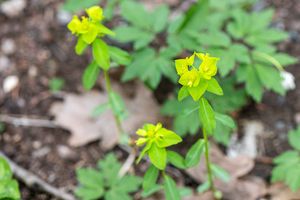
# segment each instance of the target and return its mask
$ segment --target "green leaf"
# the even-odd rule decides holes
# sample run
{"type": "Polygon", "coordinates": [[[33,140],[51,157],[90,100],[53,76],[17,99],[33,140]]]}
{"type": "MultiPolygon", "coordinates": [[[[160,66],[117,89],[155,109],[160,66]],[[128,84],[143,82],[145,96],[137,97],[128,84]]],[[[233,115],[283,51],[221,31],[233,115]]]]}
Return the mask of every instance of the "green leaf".
{"type": "Polygon", "coordinates": [[[282,78],[280,75],[280,71],[271,66],[266,66],[257,64],[255,67],[257,74],[262,84],[268,89],[270,89],[282,95],[285,93],[285,89],[283,87],[281,83],[282,82],[282,78]]]}
{"type": "Polygon", "coordinates": [[[180,143],[182,141],[181,137],[174,132],[164,128],[162,128],[157,131],[157,135],[159,136],[155,141],[158,147],[163,148],[167,147],[180,143]]]}
{"type": "Polygon", "coordinates": [[[199,105],[196,101],[195,103],[191,98],[187,98],[180,102],[175,99],[167,100],[163,106],[161,110],[162,114],[168,116],[174,117],[173,126],[174,131],[181,136],[185,136],[188,132],[195,135],[200,126],[200,122],[198,113],[196,112],[191,112],[187,117],[186,113],[191,111],[195,109],[195,107],[199,107],[199,105]],[[190,120],[190,119],[194,119],[195,120],[190,120]]]}
{"type": "Polygon", "coordinates": [[[121,164],[118,161],[116,157],[113,153],[108,153],[104,159],[98,161],[97,165],[104,177],[104,183],[107,185],[111,186],[115,184],[118,180],[119,179],[118,174],[121,168],[121,164]]]}
{"type": "Polygon", "coordinates": [[[211,165],[212,172],[214,175],[215,176],[224,182],[229,182],[230,180],[230,174],[225,170],[219,166],[214,164],[211,165]]]}
{"type": "Polygon", "coordinates": [[[103,186],[103,175],[99,172],[96,170],[89,168],[79,168],[81,169],[77,169],[76,172],[77,180],[79,181],[80,185],[85,187],[92,188],[96,188],[96,189],[103,186]]]}
{"type": "Polygon", "coordinates": [[[9,165],[7,161],[2,157],[0,157],[0,180],[11,179],[12,177],[12,173],[9,165]]]}
{"type": "Polygon", "coordinates": [[[152,17],[153,23],[152,21],[153,27],[153,31],[157,33],[161,32],[166,26],[168,20],[169,12],[170,12],[168,6],[164,5],[162,5],[157,8],[156,8],[152,14],[153,19],[152,17]]]}
{"type": "Polygon", "coordinates": [[[140,177],[131,175],[124,175],[119,181],[115,187],[116,188],[120,191],[125,193],[129,193],[134,192],[138,190],[142,182],[142,179],[140,177]]]}
{"type": "Polygon", "coordinates": [[[299,166],[300,168],[300,163],[298,163],[298,164],[293,167],[295,168],[291,168],[289,172],[286,177],[285,183],[289,186],[292,191],[295,192],[299,190],[300,188],[300,173],[299,166]]]}
{"type": "Polygon", "coordinates": [[[246,38],[246,42],[251,45],[255,47],[256,46],[258,46],[262,44],[266,44],[270,43],[279,42],[288,38],[288,34],[285,32],[280,30],[274,29],[267,29],[257,33],[256,33],[246,38]]]}
{"type": "Polygon", "coordinates": [[[104,70],[108,70],[110,67],[110,59],[108,47],[106,43],[100,39],[96,39],[93,43],[92,45],[93,51],[93,56],[97,64],[104,70]]]}
{"type": "Polygon", "coordinates": [[[196,143],[194,143],[188,151],[185,160],[185,164],[187,168],[193,167],[197,165],[200,162],[201,156],[204,150],[204,146],[205,142],[203,139],[199,139],[196,143]]]}
{"type": "Polygon", "coordinates": [[[125,0],[127,1],[122,1],[121,6],[121,14],[124,18],[135,26],[138,27],[146,29],[150,29],[151,27],[151,15],[147,13],[143,5],[140,3],[129,0],[125,0]]]}
{"type": "Polygon", "coordinates": [[[100,69],[95,61],[94,61],[88,65],[83,74],[82,79],[83,86],[85,90],[90,90],[95,85],[100,72],[100,69]]]}
{"type": "Polygon", "coordinates": [[[83,10],[92,6],[95,5],[99,4],[101,0],[67,0],[63,5],[63,7],[62,8],[67,11],[74,12],[81,10],[83,10]]]}
{"type": "Polygon", "coordinates": [[[127,81],[131,80],[135,77],[141,76],[142,75],[148,72],[147,70],[149,67],[148,65],[147,68],[143,67],[145,64],[146,63],[150,65],[150,67],[153,67],[152,62],[153,61],[155,57],[155,53],[154,49],[150,48],[149,48],[138,51],[133,55],[133,60],[131,64],[127,66],[124,73],[122,77],[122,81],[127,81]]]}
{"type": "Polygon", "coordinates": [[[277,53],[271,56],[278,61],[282,66],[285,66],[295,64],[299,61],[298,60],[296,57],[293,57],[287,54],[283,53],[277,53]]]}
{"type": "Polygon", "coordinates": [[[104,199],[107,200],[121,200],[119,199],[126,200],[132,200],[132,198],[127,194],[116,189],[113,189],[109,190],[109,191],[105,193],[104,199]]]}
{"type": "Polygon", "coordinates": [[[193,27],[198,27],[199,23],[199,21],[205,21],[205,19],[209,11],[209,1],[207,0],[200,0],[202,1],[198,1],[191,6],[190,7],[186,13],[184,17],[184,19],[177,30],[177,32],[180,32],[186,30],[191,30],[195,28],[193,27]]]}
{"type": "Polygon", "coordinates": [[[300,160],[300,154],[296,151],[287,151],[283,153],[278,156],[274,159],[273,160],[274,163],[277,164],[294,163],[298,163],[300,160]]]}
{"type": "Polygon", "coordinates": [[[295,149],[300,151],[300,126],[295,130],[289,131],[288,136],[288,140],[290,145],[295,149]]]}
{"type": "Polygon", "coordinates": [[[215,117],[216,121],[217,121],[224,125],[225,126],[230,127],[228,128],[235,129],[236,127],[236,125],[234,121],[230,116],[216,112],[215,113],[215,117]]]}
{"type": "Polygon", "coordinates": [[[105,103],[101,104],[94,108],[91,114],[91,116],[95,118],[98,117],[104,112],[110,108],[110,103],[105,103]]]}
{"type": "Polygon", "coordinates": [[[262,98],[263,92],[263,87],[257,74],[255,68],[251,66],[247,66],[247,70],[246,85],[246,89],[247,93],[253,97],[256,102],[260,102],[262,98]]]}
{"type": "Polygon", "coordinates": [[[211,78],[208,82],[208,84],[207,91],[208,91],[217,95],[223,95],[223,91],[217,80],[215,78],[211,78]]]}
{"type": "Polygon", "coordinates": [[[79,37],[76,44],[75,49],[76,54],[78,55],[82,55],[85,50],[88,46],[88,45],[84,40],[83,42],[82,37],[79,37]]]}
{"type": "Polygon", "coordinates": [[[129,54],[125,51],[119,48],[115,47],[109,46],[109,54],[112,60],[119,64],[123,65],[127,65],[131,62],[131,58],[129,54]]]}
{"type": "Polygon", "coordinates": [[[182,86],[184,87],[181,87],[178,93],[178,100],[181,101],[189,95],[189,94],[188,90],[186,86],[182,86]]]}
{"type": "Polygon", "coordinates": [[[16,200],[21,199],[21,196],[19,191],[19,187],[17,181],[10,179],[3,179],[5,180],[1,180],[0,187],[0,199],[6,200],[16,200]]]}
{"type": "Polygon", "coordinates": [[[196,87],[188,87],[188,90],[194,101],[198,101],[205,92],[208,86],[208,83],[206,79],[200,79],[199,85],[196,87]]]}
{"type": "Polygon", "coordinates": [[[169,162],[176,167],[180,169],[184,169],[186,168],[185,163],[185,159],[179,154],[173,151],[167,151],[167,157],[169,162]]]}
{"type": "Polygon", "coordinates": [[[144,190],[141,195],[144,199],[145,198],[148,197],[162,189],[162,186],[160,185],[154,185],[154,186],[148,189],[149,190],[144,190]]]}
{"type": "Polygon", "coordinates": [[[164,186],[165,196],[166,200],[178,200],[182,199],[180,197],[179,189],[178,191],[175,181],[169,176],[167,175],[164,175],[164,186]]]}
{"type": "Polygon", "coordinates": [[[197,187],[197,192],[199,193],[203,193],[209,190],[210,188],[210,183],[207,181],[203,183],[197,187]]]}
{"type": "Polygon", "coordinates": [[[105,6],[104,14],[105,18],[104,20],[111,20],[113,18],[114,12],[118,4],[121,0],[111,0],[107,2],[105,6]]]}
{"type": "Polygon", "coordinates": [[[153,143],[152,142],[148,142],[141,152],[140,153],[140,154],[136,161],[136,164],[138,164],[144,156],[145,154],[146,153],[147,153],[152,146],[153,143]]]}
{"type": "Polygon", "coordinates": [[[149,190],[155,186],[158,178],[159,172],[159,171],[154,165],[150,165],[147,170],[144,176],[143,181],[143,189],[144,191],[148,191],[149,190]]]}
{"type": "Polygon", "coordinates": [[[207,100],[203,97],[200,99],[200,103],[199,114],[200,118],[203,125],[203,128],[210,134],[214,133],[215,128],[216,126],[215,115],[213,109],[207,100]]]}
{"type": "Polygon", "coordinates": [[[221,31],[211,31],[208,33],[198,33],[194,35],[197,39],[198,41],[201,45],[210,46],[215,46],[228,47],[231,43],[230,37],[225,33],[221,31]]]}
{"type": "Polygon", "coordinates": [[[272,9],[267,9],[260,12],[253,12],[251,16],[252,25],[251,23],[251,29],[250,33],[252,34],[256,34],[256,33],[261,31],[267,28],[270,24],[272,20],[272,18],[274,14],[274,10],[272,9]]]}
{"type": "Polygon", "coordinates": [[[154,166],[161,170],[164,170],[166,166],[166,162],[167,156],[166,150],[165,148],[161,148],[159,147],[155,144],[154,143],[148,151],[148,154],[151,162],[154,166]]]}
{"type": "Polygon", "coordinates": [[[88,200],[97,199],[101,198],[104,194],[104,189],[101,187],[96,188],[82,187],[78,187],[80,188],[76,188],[75,193],[76,196],[83,200],[88,200]]]}

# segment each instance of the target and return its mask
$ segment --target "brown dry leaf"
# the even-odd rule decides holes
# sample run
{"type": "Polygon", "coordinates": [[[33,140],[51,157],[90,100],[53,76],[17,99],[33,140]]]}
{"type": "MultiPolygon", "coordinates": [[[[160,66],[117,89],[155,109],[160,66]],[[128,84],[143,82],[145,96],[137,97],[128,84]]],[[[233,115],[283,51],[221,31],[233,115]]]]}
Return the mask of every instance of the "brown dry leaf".
{"type": "MultiPolygon", "coordinates": [[[[78,147],[99,139],[101,139],[101,147],[106,150],[111,148],[118,143],[118,130],[116,126],[112,112],[108,110],[96,118],[91,117],[91,114],[94,108],[100,104],[106,103],[108,99],[106,92],[97,92],[93,91],[81,95],[73,94],[67,94],[64,99],[64,102],[55,103],[51,106],[50,111],[55,117],[55,122],[59,125],[71,132],[71,136],[68,142],[71,146],[78,147]]],[[[113,86],[116,92],[117,92],[122,96],[129,114],[127,119],[123,121],[123,128],[128,133],[132,133],[146,122],[151,123],[156,123],[159,119],[159,108],[150,91],[141,84],[137,84],[135,97],[131,98],[126,95],[124,91],[119,86],[115,85],[113,86]]]]}
{"type": "MultiPolygon", "coordinates": [[[[257,177],[250,177],[240,178],[248,174],[252,170],[254,166],[254,162],[251,158],[244,156],[240,156],[233,158],[229,158],[224,155],[215,145],[211,145],[210,153],[212,162],[213,163],[218,165],[225,169],[230,175],[231,179],[229,183],[225,183],[219,180],[215,179],[215,185],[217,189],[221,191],[226,199],[235,200],[247,199],[248,200],[254,200],[262,196],[266,193],[266,186],[263,180],[257,177]]],[[[187,170],[187,173],[197,181],[200,183],[206,181],[206,171],[205,162],[203,159],[199,166],[192,168],[187,170]]]]}
{"type": "Polygon", "coordinates": [[[296,192],[292,192],[287,186],[281,183],[277,183],[272,185],[271,185],[269,189],[268,188],[268,193],[270,196],[270,200],[300,200],[300,191],[296,192]]]}

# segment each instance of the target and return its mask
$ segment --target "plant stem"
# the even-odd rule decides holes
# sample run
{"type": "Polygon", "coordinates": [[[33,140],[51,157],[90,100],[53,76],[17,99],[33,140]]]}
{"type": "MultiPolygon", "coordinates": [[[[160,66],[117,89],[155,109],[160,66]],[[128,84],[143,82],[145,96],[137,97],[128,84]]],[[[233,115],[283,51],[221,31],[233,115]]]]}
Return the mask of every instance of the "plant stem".
{"type": "Polygon", "coordinates": [[[211,164],[209,154],[209,145],[207,133],[205,129],[203,129],[203,133],[205,144],[205,151],[206,167],[208,176],[208,180],[210,185],[210,188],[213,193],[215,193],[215,189],[213,179],[211,167],[211,164]]]}
{"type": "MultiPolygon", "coordinates": [[[[109,100],[111,104],[112,103],[111,100],[110,95],[113,91],[111,85],[111,83],[109,75],[107,70],[104,70],[104,74],[106,86],[106,89],[109,96],[109,100]]],[[[119,136],[120,135],[124,133],[124,131],[122,127],[121,121],[117,115],[113,112],[114,118],[115,118],[115,122],[119,132],[119,136]]]]}

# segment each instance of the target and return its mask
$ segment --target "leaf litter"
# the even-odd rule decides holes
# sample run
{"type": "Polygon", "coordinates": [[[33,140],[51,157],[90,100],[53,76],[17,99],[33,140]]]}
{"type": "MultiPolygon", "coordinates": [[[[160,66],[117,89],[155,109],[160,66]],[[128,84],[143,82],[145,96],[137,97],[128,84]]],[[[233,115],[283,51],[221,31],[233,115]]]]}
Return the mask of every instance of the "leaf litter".
{"type": "MultiPolygon", "coordinates": [[[[77,94],[69,93],[65,95],[63,102],[57,102],[52,105],[49,112],[55,117],[55,122],[62,127],[70,131],[71,135],[68,141],[69,145],[75,147],[83,146],[94,141],[101,139],[101,147],[105,150],[111,149],[118,143],[119,139],[118,129],[115,123],[112,111],[109,109],[103,112],[100,116],[94,117],[91,114],[97,106],[108,102],[108,96],[106,92],[100,91],[92,91],[81,94],[77,94]]],[[[151,123],[156,123],[160,119],[159,106],[152,95],[151,91],[140,83],[137,83],[134,97],[130,97],[124,88],[117,84],[113,84],[114,91],[121,95],[125,103],[128,112],[128,116],[122,123],[125,132],[132,135],[136,130],[146,122],[151,123]]]]}

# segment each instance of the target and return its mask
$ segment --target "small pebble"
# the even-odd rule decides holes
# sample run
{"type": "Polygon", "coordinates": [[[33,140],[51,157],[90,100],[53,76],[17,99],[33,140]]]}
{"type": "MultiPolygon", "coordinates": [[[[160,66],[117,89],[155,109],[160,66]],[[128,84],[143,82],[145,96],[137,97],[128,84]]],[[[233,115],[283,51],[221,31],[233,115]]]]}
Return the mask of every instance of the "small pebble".
{"type": "Polygon", "coordinates": [[[59,10],[57,14],[57,20],[60,25],[66,25],[70,20],[71,22],[72,17],[72,14],[69,12],[63,10],[59,10]]]}
{"type": "Polygon", "coordinates": [[[31,77],[36,77],[38,73],[37,67],[35,66],[30,66],[28,71],[28,75],[31,77]]]}
{"type": "Polygon", "coordinates": [[[300,113],[296,113],[294,117],[294,119],[297,125],[299,125],[300,123],[300,113]]]}
{"type": "Polygon", "coordinates": [[[286,126],[284,122],[280,120],[278,120],[275,124],[275,128],[279,130],[283,130],[286,126]]]}
{"type": "Polygon", "coordinates": [[[26,6],[26,1],[24,0],[9,0],[2,3],[0,8],[1,10],[6,16],[11,17],[16,17],[20,15],[26,6]]]}
{"type": "Polygon", "coordinates": [[[9,93],[10,92],[14,89],[19,85],[19,80],[17,76],[13,75],[11,76],[9,76],[4,79],[3,86],[3,90],[5,93],[9,93]]]}
{"type": "Polygon", "coordinates": [[[58,145],[57,147],[57,151],[59,156],[64,159],[71,160],[77,159],[75,158],[77,157],[75,152],[73,151],[68,147],[64,145],[58,145]]]}
{"type": "Polygon", "coordinates": [[[11,62],[8,57],[4,56],[0,56],[0,72],[1,72],[9,68],[11,64],[11,62]]]}
{"type": "Polygon", "coordinates": [[[288,90],[292,90],[296,88],[295,79],[295,77],[291,73],[286,71],[282,71],[280,74],[281,78],[282,76],[282,81],[281,83],[284,88],[284,89],[288,90]]]}
{"type": "Polygon", "coordinates": [[[14,40],[10,39],[4,39],[2,42],[1,46],[1,50],[4,54],[9,55],[13,54],[15,52],[16,48],[14,40]]]}
{"type": "Polygon", "coordinates": [[[32,155],[34,158],[38,158],[46,156],[50,151],[51,151],[49,147],[46,146],[46,147],[41,148],[34,151],[33,151],[32,155]]]}

